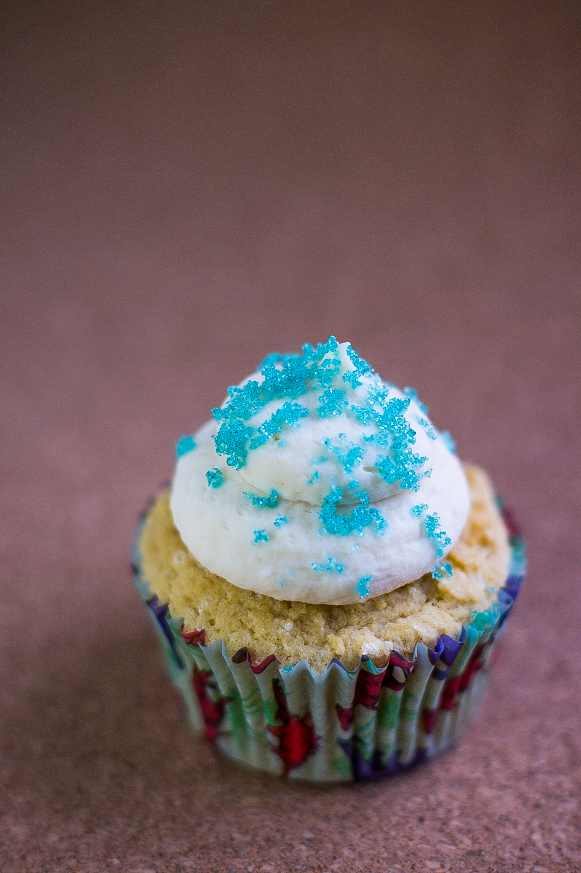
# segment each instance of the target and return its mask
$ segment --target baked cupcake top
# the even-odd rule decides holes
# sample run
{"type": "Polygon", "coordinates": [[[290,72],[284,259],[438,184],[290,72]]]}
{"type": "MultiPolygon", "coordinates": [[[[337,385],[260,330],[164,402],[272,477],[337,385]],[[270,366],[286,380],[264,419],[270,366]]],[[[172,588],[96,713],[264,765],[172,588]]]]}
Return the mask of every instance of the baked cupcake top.
{"type": "Polygon", "coordinates": [[[203,566],[237,586],[278,599],[331,604],[355,603],[391,591],[431,571],[437,577],[450,572],[444,558],[458,538],[469,514],[470,497],[465,475],[447,436],[433,426],[415,392],[385,383],[348,343],[339,344],[333,336],[324,344],[303,347],[302,354],[270,355],[253,375],[228,390],[228,397],[196,435],[179,440],[170,509],[183,542],[203,566]]]}

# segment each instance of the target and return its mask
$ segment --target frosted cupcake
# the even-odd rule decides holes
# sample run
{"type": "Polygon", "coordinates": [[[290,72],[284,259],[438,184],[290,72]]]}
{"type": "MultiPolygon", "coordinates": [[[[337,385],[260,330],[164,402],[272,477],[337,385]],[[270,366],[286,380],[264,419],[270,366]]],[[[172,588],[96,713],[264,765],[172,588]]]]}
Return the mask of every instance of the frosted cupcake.
{"type": "Polygon", "coordinates": [[[412,765],[450,744],[461,730],[481,689],[490,652],[522,577],[522,547],[515,530],[506,525],[485,473],[459,463],[450,435],[437,431],[414,391],[384,383],[348,344],[331,339],[315,348],[306,345],[300,355],[270,355],[252,376],[228,390],[228,397],[196,435],[179,439],[173,487],[159,496],[145,517],[137,543],[137,577],[158,628],[174,684],[183,695],[190,723],[227,754],[255,768],[305,780],[343,781],[392,773],[412,765]]]}

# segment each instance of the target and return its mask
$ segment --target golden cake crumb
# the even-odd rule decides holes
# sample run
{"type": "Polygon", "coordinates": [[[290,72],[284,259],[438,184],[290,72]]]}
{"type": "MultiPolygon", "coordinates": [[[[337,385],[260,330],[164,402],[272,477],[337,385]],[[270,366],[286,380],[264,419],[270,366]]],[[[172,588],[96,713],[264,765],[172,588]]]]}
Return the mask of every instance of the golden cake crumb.
{"type": "Polygon", "coordinates": [[[508,575],[510,552],[507,533],[495,501],[491,485],[484,471],[474,466],[464,465],[471,494],[471,511],[462,535],[446,559],[452,565],[452,576],[436,580],[429,574],[398,589],[361,603],[345,605],[310,604],[278,600],[237,587],[202,567],[188,551],[174,525],[169,505],[169,489],[161,493],[147,515],[140,541],[143,574],[162,603],[168,603],[171,616],[183,618],[185,632],[205,629],[206,645],[223,638],[229,656],[246,646],[254,662],[259,662],[274,652],[282,668],[306,659],[314,672],[323,672],[332,658],[338,658],[347,669],[355,669],[362,655],[368,655],[376,665],[384,665],[393,649],[409,659],[417,642],[433,645],[442,633],[455,637],[474,610],[484,610],[489,606],[508,575]]]}

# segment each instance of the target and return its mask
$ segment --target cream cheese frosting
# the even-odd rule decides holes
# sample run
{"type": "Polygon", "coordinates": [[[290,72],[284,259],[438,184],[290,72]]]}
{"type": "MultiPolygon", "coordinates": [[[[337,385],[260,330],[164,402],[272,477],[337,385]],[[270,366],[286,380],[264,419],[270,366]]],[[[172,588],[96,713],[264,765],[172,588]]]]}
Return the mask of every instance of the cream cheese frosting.
{"type": "Polygon", "coordinates": [[[466,477],[447,436],[435,428],[414,391],[385,383],[348,343],[339,344],[333,336],[324,344],[303,347],[302,355],[269,355],[255,374],[228,390],[228,397],[196,435],[180,439],[171,497],[171,512],[183,542],[201,564],[230,583],[277,599],[330,604],[353,603],[391,591],[431,571],[436,577],[452,572],[444,557],[459,537],[468,516],[470,500],[466,477]]]}

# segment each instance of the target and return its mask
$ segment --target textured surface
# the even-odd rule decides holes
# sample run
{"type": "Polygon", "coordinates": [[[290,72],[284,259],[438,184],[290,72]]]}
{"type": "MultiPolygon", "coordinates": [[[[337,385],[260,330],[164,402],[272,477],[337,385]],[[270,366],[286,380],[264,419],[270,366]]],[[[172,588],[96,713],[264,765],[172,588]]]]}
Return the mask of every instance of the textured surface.
{"type": "Polygon", "coordinates": [[[506,581],[509,569],[510,551],[506,530],[485,475],[472,466],[468,471],[473,501],[470,519],[460,539],[448,556],[454,573],[435,581],[430,574],[394,592],[367,600],[364,604],[333,606],[275,600],[243,590],[210,573],[188,554],[174,525],[167,491],[158,499],[149,513],[139,544],[140,566],[151,591],[157,594],[160,604],[169,604],[170,615],[183,619],[183,630],[192,634],[203,628],[207,645],[222,638],[231,657],[243,647],[250,651],[253,663],[258,663],[274,653],[282,667],[305,658],[318,674],[324,672],[332,658],[338,658],[349,671],[357,669],[363,652],[369,655],[375,664],[386,665],[391,649],[410,659],[417,641],[433,647],[439,635],[444,633],[455,639],[474,610],[485,611],[496,598],[496,592],[506,581]]]}
{"type": "Polygon", "coordinates": [[[0,867],[4,873],[31,871],[277,871],[566,871],[580,869],[580,497],[580,137],[581,24],[575,3],[302,3],[168,2],[34,3],[23,0],[2,4],[1,173],[1,439],[2,449],[0,663],[1,730],[0,867]],[[351,342],[387,379],[414,386],[431,408],[435,424],[453,431],[461,456],[486,466],[518,515],[529,544],[530,571],[477,723],[457,748],[423,769],[388,782],[331,790],[291,787],[232,768],[189,735],[172,703],[150,626],[130,579],[127,556],[137,509],[171,472],[175,437],[199,426],[230,384],[252,369],[263,354],[325,339],[331,332],[351,342]]]}

